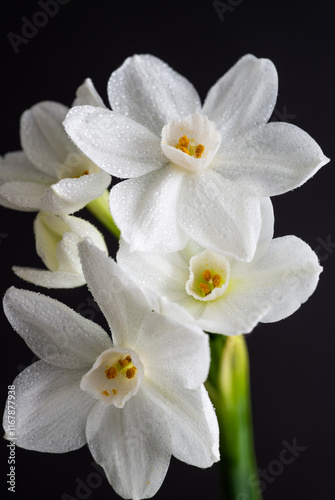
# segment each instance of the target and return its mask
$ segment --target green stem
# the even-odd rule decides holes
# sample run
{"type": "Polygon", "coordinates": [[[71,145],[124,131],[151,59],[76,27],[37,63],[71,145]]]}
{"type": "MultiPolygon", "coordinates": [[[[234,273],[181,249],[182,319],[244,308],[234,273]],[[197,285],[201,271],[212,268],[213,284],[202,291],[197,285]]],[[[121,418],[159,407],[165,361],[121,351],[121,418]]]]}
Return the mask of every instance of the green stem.
{"type": "Polygon", "coordinates": [[[245,340],[243,336],[227,337],[216,335],[211,337],[211,344],[212,362],[209,376],[206,386],[216,410],[220,429],[221,475],[225,500],[261,500],[256,460],[254,450],[249,377],[249,369],[248,354],[245,340]]]}
{"type": "Polygon", "coordinates": [[[107,189],[102,196],[92,201],[86,205],[86,207],[118,240],[120,236],[120,231],[116,225],[111,215],[109,208],[109,194],[107,189]]]}

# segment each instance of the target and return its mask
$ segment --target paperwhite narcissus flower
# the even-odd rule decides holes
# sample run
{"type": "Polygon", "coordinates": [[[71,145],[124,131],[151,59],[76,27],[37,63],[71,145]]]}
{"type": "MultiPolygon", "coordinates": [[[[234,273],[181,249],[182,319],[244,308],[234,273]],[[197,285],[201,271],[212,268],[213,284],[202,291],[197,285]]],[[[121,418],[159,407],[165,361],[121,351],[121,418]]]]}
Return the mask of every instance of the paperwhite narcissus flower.
{"type": "MultiPolygon", "coordinates": [[[[24,151],[9,153],[0,161],[0,204],[9,208],[25,211],[44,211],[60,215],[73,213],[84,207],[89,202],[101,196],[112,181],[110,175],[98,168],[93,162],[83,155],[69,139],[63,128],[62,123],[68,111],[68,107],[56,102],[46,101],[37,104],[22,114],[20,126],[21,144],[24,151]]],[[[99,107],[104,107],[103,103],[89,78],[78,89],[74,105],[88,104],[99,107]]]]}
{"type": "Polygon", "coordinates": [[[306,243],[294,236],[289,236],[272,239],[273,231],[273,218],[269,199],[262,199],[261,203],[263,223],[255,255],[252,261],[248,263],[236,260],[223,252],[213,252],[190,240],[182,251],[169,254],[152,254],[136,252],[130,252],[127,243],[121,240],[117,260],[125,271],[139,286],[148,288],[183,306],[197,321],[200,327],[209,332],[227,335],[234,335],[251,332],[258,322],[268,323],[278,321],[292,314],[306,301],[316,288],[322,267],[319,265],[317,256],[306,243]]]}
{"type": "Polygon", "coordinates": [[[46,266],[49,270],[38,269],[14,266],[13,271],[21,278],[36,285],[51,288],[72,288],[84,285],[86,282],[82,270],[78,249],[78,243],[88,237],[91,239],[92,243],[107,254],[108,252],[103,236],[92,224],[85,220],[72,216],[58,216],[41,212],[37,216],[34,222],[34,229],[36,241],[36,251],[46,266]]]}
{"type": "Polygon", "coordinates": [[[226,252],[246,261],[251,260],[257,244],[261,223],[259,198],[280,194],[299,186],[328,161],[315,141],[298,127],[285,123],[267,123],[273,111],[277,95],[277,72],[271,61],[246,55],[211,88],[202,107],[198,94],[191,83],[157,58],[150,55],[136,55],[127,59],[121,67],[111,75],[108,85],[109,100],[113,111],[86,106],[72,108],[66,118],[65,128],[78,147],[102,169],[118,177],[133,177],[112,187],[110,198],[110,211],[124,238],[135,250],[153,252],[168,252],[182,249],[190,237],[206,248],[219,253],[224,248],[226,252]]]}
{"type": "MultiPolygon", "coordinates": [[[[116,263],[95,247],[86,242],[80,244],[83,269],[87,283],[110,325],[113,342],[102,328],[55,300],[33,292],[12,288],[7,291],[4,300],[4,310],[11,324],[41,360],[24,370],[13,382],[16,389],[16,445],[36,451],[60,453],[77,449],[87,443],[94,458],[104,469],[108,479],[118,494],[125,498],[136,500],[152,497],[160,487],[168,468],[171,455],[197,467],[208,467],[219,459],[218,444],[218,425],[215,413],[203,383],[207,377],[210,360],[208,338],[183,309],[154,295],[145,295],[129,280],[116,263]]],[[[5,411],[4,428],[8,430],[8,423],[5,411]]]]}

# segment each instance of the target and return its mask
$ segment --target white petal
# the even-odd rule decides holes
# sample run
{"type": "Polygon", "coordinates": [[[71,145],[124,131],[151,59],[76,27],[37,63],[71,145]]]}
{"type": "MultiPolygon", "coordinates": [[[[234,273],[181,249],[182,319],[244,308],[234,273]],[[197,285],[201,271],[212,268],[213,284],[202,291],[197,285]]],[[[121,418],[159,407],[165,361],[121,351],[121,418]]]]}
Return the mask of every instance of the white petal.
{"type": "Polygon", "coordinates": [[[16,152],[8,153],[1,159],[0,170],[0,183],[16,181],[34,182],[49,185],[54,181],[54,177],[47,175],[36,168],[29,160],[23,151],[16,152]]]}
{"type": "Polygon", "coordinates": [[[17,266],[13,266],[12,270],[16,275],[22,279],[35,285],[40,286],[47,288],[56,288],[54,289],[62,288],[67,289],[82,286],[86,283],[83,275],[75,274],[70,272],[52,271],[17,266]]]}
{"type": "Polygon", "coordinates": [[[200,111],[201,106],[199,96],[191,83],[161,60],[151,55],[135,55],[125,60],[121,67],[112,74],[108,83],[108,92],[109,100],[113,110],[125,115],[147,127],[154,133],[159,136],[162,128],[171,119],[200,111]]]}
{"type": "Polygon", "coordinates": [[[273,206],[270,198],[260,198],[261,221],[261,228],[257,244],[257,248],[253,258],[253,263],[255,263],[268,249],[273,238],[274,232],[274,215],[273,206]]]}
{"type": "Polygon", "coordinates": [[[131,249],[152,252],[168,252],[178,250],[184,247],[188,239],[186,233],[178,224],[177,215],[180,208],[181,186],[184,175],[172,167],[164,167],[164,168],[135,179],[129,179],[118,184],[111,189],[110,196],[110,210],[115,222],[120,229],[123,238],[131,245],[131,249]]]}
{"type": "Polygon", "coordinates": [[[79,244],[79,251],[82,263],[83,272],[88,286],[93,296],[107,320],[110,326],[115,345],[133,347],[135,341],[138,334],[139,328],[144,318],[151,310],[148,301],[144,295],[115,262],[87,240],[79,244]]]}
{"type": "Polygon", "coordinates": [[[267,122],[272,114],[276,101],[278,88],[278,79],[275,67],[269,59],[258,59],[249,53],[240,59],[210,90],[205,100],[202,112],[208,116],[210,120],[214,121],[222,135],[223,143],[267,122]]]}
{"type": "Polygon", "coordinates": [[[9,204],[9,208],[14,207],[18,210],[27,211],[38,211],[41,207],[41,200],[48,189],[45,185],[33,182],[28,182],[14,181],[0,185],[0,197],[9,204]]]}
{"type": "Polygon", "coordinates": [[[323,155],[317,143],[305,132],[292,124],[275,122],[251,131],[246,135],[223,146],[219,152],[221,163],[219,170],[222,175],[234,181],[249,187],[259,196],[271,196],[284,193],[299,186],[305,182],[330,160],[323,155]]]}
{"type": "Polygon", "coordinates": [[[153,407],[140,390],[137,395],[130,399],[121,410],[111,405],[106,407],[99,403],[95,405],[88,417],[86,431],[89,448],[96,462],[103,467],[110,483],[117,493],[124,498],[129,498],[136,500],[152,497],[159,489],[165,477],[170,462],[170,439],[169,430],[164,413],[158,408],[153,407]]]}
{"type": "Polygon", "coordinates": [[[96,90],[92,81],[90,78],[86,78],[82,85],[77,88],[76,94],[76,98],[73,103],[72,106],[90,105],[93,106],[105,108],[105,106],[102,99],[96,90]]]}
{"type": "Polygon", "coordinates": [[[178,219],[185,232],[203,247],[218,253],[230,254],[242,260],[248,261],[253,258],[259,236],[261,224],[260,205],[259,199],[253,196],[251,191],[237,186],[230,181],[223,178],[212,169],[208,169],[204,172],[193,176],[188,175],[179,194],[180,200],[178,219]]]}
{"type": "Polygon", "coordinates": [[[101,171],[102,172],[85,175],[78,178],[65,178],[54,184],[45,193],[40,204],[42,210],[58,215],[74,213],[82,208],[91,201],[101,196],[104,192],[110,183],[111,179],[109,175],[101,171]]]}
{"type": "Polygon", "coordinates": [[[107,334],[100,326],[81,316],[71,309],[58,301],[38,293],[11,287],[6,293],[4,299],[4,310],[7,317],[12,326],[24,339],[33,352],[45,361],[56,366],[73,369],[82,368],[89,369],[97,357],[102,351],[111,347],[111,341],[107,334]]]}
{"type": "Polygon", "coordinates": [[[103,236],[101,232],[92,224],[85,220],[78,217],[70,216],[63,216],[63,219],[71,231],[75,232],[81,239],[90,238],[96,247],[97,247],[101,250],[107,253],[107,247],[103,236]]]}
{"type": "Polygon", "coordinates": [[[219,432],[217,418],[212,404],[204,387],[194,390],[189,390],[176,386],[163,386],[159,384],[156,385],[154,380],[149,380],[143,388],[148,399],[150,398],[155,405],[164,410],[165,417],[169,425],[172,444],[172,454],[177,458],[191,465],[204,468],[212,466],[213,463],[219,460],[219,432]]]}
{"type": "Polygon", "coordinates": [[[167,160],[161,151],[159,138],[152,133],[148,129],[125,116],[116,113],[109,110],[90,106],[79,106],[71,109],[64,122],[64,127],[71,138],[84,153],[104,171],[122,178],[139,176],[157,169],[166,164],[167,160]]]}
{"type": "Polygon", "coordinates": [[[236,290],[236,294],[244,295],[257,304],[267,306],[268,310],[259,321],[266,322],[273,322],[281,320],[294,313],[313,293],[317,285],[322,268],[319,264],[317,256],[307,244],[295,236],[287,236],[274,239],[266,253],[256,263],[252,263],[247,267],[242,264],[236,265],[235,273],[236,279],[240,280],[239,290],[236,290]]]}
{"type": "Polygon", "coordinates": [[[123,238],[120,238],[120,243],[117,255],[117,261],[126,271],[139,286],[143,286],[155,291],[161,295],[164,295],[177,302],[185,297],[185,285],[189,277],[188,261],[183,258],[179,252],[175,252],[164,254],[153,254],[145,252],[131,251],[129,246],[123,238]]]}
{"type": "Polygon", "coordinates": [[[57,167],[64,162],[67,155],[74,149],[63,128],[62,123],[66,115],[68,108],[57,102],[45,101],[37,104],[22,114],[20,127],[21,141],[23,149],[30,161],[40,170],[50,175],[56,175],[57,167]]]}
{"type": "Polygon", "coordinates": [[[39,212],[34,221],[34,229],[36,244],[36,249],[37,253],[47,268],[52,271],[57,271],[59,267],[59,263],[56,254],[57,246],[61,240],[64,232],[69,230],[68,226],[61,217],[51,214],[43,212],[39,212]]]}
{"type": "MultiPolygon", "coordinates": [[[[15,389],[15,434],[17,446],[36,451],[52,453],[62,453],[78,449],[86,443],[85,428],[87,416],[94,403],[94,399],[80,389],[79,385],[83,370],[68,370],[52,366],[39,360],[19,374],[14,381],[15,389]]],[[[8,430],[7,412],[4,413],[4,429],[8,430]]],[[[6,439],[11,439],[11,435],[7,432],[6,439]]]]}

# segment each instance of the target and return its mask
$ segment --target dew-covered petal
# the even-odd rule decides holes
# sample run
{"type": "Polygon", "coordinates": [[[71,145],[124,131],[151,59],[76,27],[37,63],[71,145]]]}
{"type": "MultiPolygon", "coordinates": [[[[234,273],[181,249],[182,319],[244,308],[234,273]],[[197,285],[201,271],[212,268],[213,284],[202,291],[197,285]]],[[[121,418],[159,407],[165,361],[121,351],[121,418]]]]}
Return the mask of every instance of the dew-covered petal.
{"type": "Polygon", "coordinates": [[[218,253],[230,254],[242,260],[248,261],[253,258],[259,236],[261,224],[260,202],[247,188],[239,187],[232,182],[224,178],[212,169],[208,169],[203,173],[186,177],[179,195],[180,201],[178,209],[178,220],[186,233],[203,247],[218,253]]]}
{"type": "Polygon", "coordinates": [[[13,328],[20,335],[35,354],[45,361],[59,367],[75,369],[80,368],[90,368],[96,358],[102,351],[111,347],[111,340],[105,331],[98,325],[80,315],[70,308],[58,301],[38,293],[11,287],[6,293],[4,299],[4,311],[13,328]]]}
{"type": "Polygon", "coordinates": [[[123,238],[131,245],[131,249],[152,252],[168,252],[178,250],[184,247],[188,239],[186,233],[177,222],[181,209],[180,202],[182,194],[181,189],[184,174],[169,166],[135,179],[129,179],[118,184],[111,189],[110,196],[110,210],[115,222],[120,229],[123,238]]]}
{"type": "MultiPolygon", "coordinates": [[[[85,428],[87,417],[93,405],[95,400],[79,388],[79,384],[83,374],[82,370],[69,370],[53,366],[39,360],[19,374],[14,380],[15,390],[15,444],[20,447],[31,450],[49,453],[62,453],[78,449],[86,444],[85,428]]],[[[6,432],[6,438],[10,440],[11,436],[8,429],[9,423],[5,411],[3,424],[6,432]]]]}
{"type": "Polygon", "coordinates": [[[106,172],[122,178],[139,176],[157,169],[166,164],[167,160],[161,151],[159,138],[142,125],[127,117],[109,110],[90,106],[81,106],[70,109],[63,126],[71,138],[80,149],[95,163],[106,172]]]}
{"type": "Polygon", "coordinates": [[[47,288],[64,289],[76,288],[77,287],[82,286],[86,283],[83,275],[71,273],[72,272],[53,271],[31,268],[27,267],[13,266],[12,270],[16,275],[22,279],[35,285],[47,288]]]}
{"type": "Polygon", "coordinates": [[[0,185],[0,198],[4,200],[4,203],[8,202],[8,208],[15,208],[22,211],[36,211],[41,209],[41,201],[46,192],[49,188],[45,185],[35,182],[13,181],[0,185]]]}
{"type": "Polygon", "coordinates": [[[171,452],[169,427],[163,411],[159,408],[150,404],[140,389],[138,393],[128,401],[121,410],[111,405],[106,407],[100,403],[95,404],[88,417],[86,431],[88,446],[96,462],[102,466],[111,485],[121,497],[136,500],[152,497],[159,489],[165,477],[170,461],[171,452]]]}
{"type": "Polygon", "coordinates": [[[65,178],[54,184],[47,190],[41,200],[40,207],[44,211],[60,215],[73,213],[83,208],[86,204],[103,195],[104,192],[111,182],[110,176],[104,172],[102,172],[85,175],[78,178],[65,178]]]}
{"type": "Polygon", "coordinates": [[[4,157],[0,159],[0,184],[13,181],[34,182],[42,184],[49,185],[55,180],[54,177],[40,171],[31,163],[26,155],[23,151],[18,151],[16,152],[7,153],[4,157]]]}
{"type": "Polygon", "coordinates": [[[62,123],[68,111],[67,107],[59,103],[50,101],[45,101],[37,104],[24,112],[21,118],[20,128],[21,142],[24,152],[32,163],[40,170],[50,175],[56,175],[58,166],[63,163],[66,157],[74,148],[63,127],[62,123]]]}
{"type": "Polygon", "coordinates": [[[316,173],[322,166],[329,162],[316,142],[308,134],[298,127],[291,124],[275,122],[253,130],[244,136],[222,146],[219,152],[221,165],[218,169],[222,175],[235,182],[237,181],[254,191],[257,196],[271,196],[281,194],[300,186],[316,173]]]}
{"type": "Polygon", "coordinates": [[[278,84],[278,77],[275,67],[269,59],[259,59],[249,53],[241,58],[210,90],[205,100],[202,112],[207,115],[210,120],[214,121],[222,135],[223,144],[267,122],[271,116],[277,98],[278,84]]]}
{"type": "Polygon", "coordinates": [[[86,78],[83,83],[83,84],[79,86],[76,92],[76,97],[72,105],[73,106],[77,106],[88,105],[105,108],[105,106],[102,99],[96,90],[94,84],[90,78],[86,78]]]}
{"type": "Polygon", "coordinates": [[[169,386],[161,384],[161,380],[156,382],[152,379],[148,379],[143,387],[147,397],[154,404],[163,410],[170,429],[171,438],[172,454],[178,459],[191,465],[204,468],[212,466],[214,462],[219,461],[219,431],[217,419],[213,406],[205,389],[204,386],[193,390],[188,390],[176,385],[169,386]]]}
{"type": "Polygon", "coordinates": [[[240,283],[235,293],[249,298],[256,303],[267,306],[268,310],[259,321],[266,322],[274,322],[285,318],[294,313],[313,293],[317,285],[322,268],[319,264],[317,256],[313,250],[302,240],[294,236],[286,236],[273,240],[267,252],[256,262],[247,266],[242,263],[236,264],[235,273],[236,280],[240,283]]]}
{"type": "Polygon", "coordinates": [[[201,105],[199,96],[191,83],[161,60],[154,56],[146,54],[127,58],[121,67],[113,72],[108,83],[108,94],[110,103],[113,110],[129,117],[145,126],[158,136],[166,123],[172,119],[200,111],[201,105]]]}

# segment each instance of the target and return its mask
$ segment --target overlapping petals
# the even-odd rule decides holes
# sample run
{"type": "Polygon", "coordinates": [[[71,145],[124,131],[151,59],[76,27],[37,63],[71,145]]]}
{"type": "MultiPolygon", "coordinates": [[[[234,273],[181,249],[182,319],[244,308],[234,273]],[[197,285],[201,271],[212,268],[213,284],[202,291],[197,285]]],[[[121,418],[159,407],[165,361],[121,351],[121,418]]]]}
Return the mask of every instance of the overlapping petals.
{"type": "MultiPolygon", "coordinates": [[[[99,305],[105,313],[111,327],[113,342],[102,328],[55,300],[33,292],[12,288],[7,291],[4,300],[4,311],[13,327],[41,359],[21,373],[14,381],[16,389],[16,441],[19,446],[40,451],[59,453],[76,449],[87,443],[96,461],[104,467],[108,479],[120,496],[137,500],[153,496],[161,486],[172,454],[185,462],[201,467],[208,467],[218,460],[218,426],[214,410],[203,385],[209,370],[209,353],[208,338],[183,309],[149,292],[145,294],[133,284],[118,265],[87,240],[79,244],[85,278],[99,305]],[[110,353],[128,351],[134,354],[133,362],[143,364],[140,385],[123,406],[116,405],[106,389],[102,393],[111,398],[104,405],[93,393],[100,390],[98,377],[90,379],[90,391],[86,391],[84,381],[103,353],[108,364],[110,353]]],[[[125,380],[137,377],[136,369],[128,355],[105,371],[106,384],[125,373],[122,366],[130,365],[125,380]]],[[[4,417],[4,429],[8,429],[8,423],[4,417]]]]}
{"type": "MultiPolygon", "coordinates": [[[[43,101],[24,112],[21,118],[20,131],[23,152],[8,153],[2,160],[0,167],[0,203],[5,207],[25,211],[37,211],[42,210],[58,215],[74,213],[82,208],[88,203],[102,195],[111,182],[110,175],[101,170],[79,151],[69,139],[62,125],[64,119],[68,111],[67,107],[59,103],[50,101],[43,101]]],[[[78,96],[75,102],[82,105],[85,101],[96,106],[103,106],[102,101],[90,80],[86,80],[78,90],[78,96]]]]}
{"type": "Polygon", "coordinates": [[[216,248],[245,261],[253,260],[261,224],[259,198],[282,193],[301,185],[328,161],[315,141],[298,127],[286,124],[267,124],[276,103],[278,80],[276,70],[272,62],[249,54],[240,59],[210,90],[201,109],[199,97],[191,83],[157,58],[149,55],[136,55],[126,60],[122,66],[111,75],[108,85],[108,94],[113,111],[87,107],[72,108],[63,124],[67,132],[80,149],[104,170],[121,178],[136,177],[112,188],[110,198],[110,210],[124,238],[131,247],[150,252],[167,252],[181,250],[189,236],[203,246],[206,235],[208,245],[214,249],[212,233],[226,233],[225,246],[216,248]],[[187,148],[179,149],[178,138],[184,138],[188,130],[185,141],[194,140],[205,151],[195,158],[187,148]],[[215,128],[221,138],[220,148],[211,150],[220,140],[210,138],[215,128]],[[195,119],[200,114],[208,119],[208,125],[204,127],[203,120],[195,119]],[[172,170],[181,180],[171,182],[172,170]],[[175,139],[170,143],[166,143],[165,137],[175,139]]]}

